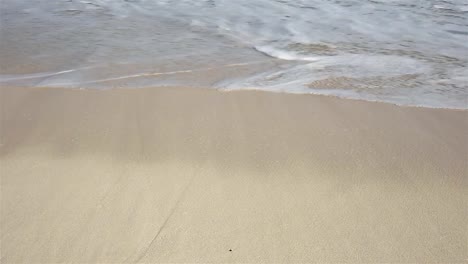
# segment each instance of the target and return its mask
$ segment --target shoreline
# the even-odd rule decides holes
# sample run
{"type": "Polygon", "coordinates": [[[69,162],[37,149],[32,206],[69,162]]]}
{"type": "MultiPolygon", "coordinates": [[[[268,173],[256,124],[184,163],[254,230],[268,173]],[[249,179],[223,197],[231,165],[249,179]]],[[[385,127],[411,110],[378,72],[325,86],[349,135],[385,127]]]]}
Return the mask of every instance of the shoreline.
{"type": "MultiPolygon", "coordinates": [[[[336,95],[331,94],[307,93],[297,93],[278,91],[264,90],[253,88],[252,89],[248,88],[244,88],[236,90],[235,89],[231,90],[226,90],[220,89],[213,89],[220,92],[246,92],[250,91],[270,93],[287,94],[301,96],[316,96],[320,97],[333,98],[343,100],[349,100],[362,102],[367,103],[371,103],[386,104],[399,107],[406,108],[413,108],[436,109],[445,110],[464,111],[468,111],[468,108],[443,107],[439,107],[422,105],[408,105],[395,103],[387,101],[358,98],[354,98],[336,95]]],[[[194,89],[212,89],[210,88],[204,88],[194,87],[194,89]]],[[[78,89],[95,89],[93,88],[75,88],[78,89]]],[[[66,88],[56,87],[62,89],[68,89],[66,88]]],[[[131,88],[121,88],[124,89],[133,89],[131,88]]],[[[167,86],[168,88],[173,86],[167,86]]],[[[41,88],[47,88],[46,86],[41,88]]],[[[114,87],[109,89],[115,89],[114,87]]],[[[135,89],[141,89],[140,87],[135,89]]],[[[178,88],[177,86],[173,88],[178,88]]]]}
{"type": "Polygon", "coordinates": [[[1,232],[2,262],[301,262],[464,262],[467,256],[466,202],[468,143],[468,110],[416,107],[315,95],[276,93],[261,91],[221,91],[201,88],[117,88],[104,90],[65,88],[15,88],[0,87],[1,232]]]}
{"type": "Polygon", "coordinates": [[[102,88],[80,87],[41,86],[27,86],[5,85],[4,84],[3,89],[13,89],[17,88],[22,89],[60,89],[85,91],[89,90],[104,91],[120,90],[149,89],[179,89],[183,90],[190,89],[213,91],[224,93],[251,92],[280,94],[296,96],[305,96],[322,97],[335,99],[356,101],[366,103],[370,103],[385,104],[403,108],[412,108],[433,109],[455,111],[463,111],[468,112],[468,108],[441,107],[422,105],[409,105],[396,103],[387,101],[359,98],[354,98],[330,94],[308,93],[290,92],[266,90],[254,88],[230,89],[201,87],[196,86],[194,87],[186,87],[177,85],[141,87],[134,88],[130,87],[116,87],[102,88]]]}

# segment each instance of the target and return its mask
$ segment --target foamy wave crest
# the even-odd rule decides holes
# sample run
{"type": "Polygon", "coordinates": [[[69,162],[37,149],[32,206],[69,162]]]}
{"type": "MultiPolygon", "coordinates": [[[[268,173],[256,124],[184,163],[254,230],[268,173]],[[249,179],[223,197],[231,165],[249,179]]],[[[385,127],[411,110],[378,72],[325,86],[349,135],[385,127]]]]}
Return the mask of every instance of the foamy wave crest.
{"type": "Polygon", "coordinates": [[[466,0],[448,0],[414,1],[410,4],[405,0],[351,0],[347,1],[265,0],[214,0],[204,1],[182,0],[108,0],[36,1],[32,6],[28,0],[3,0],[2,5],[2,44],[0,50],[0,59],[5,65],[0,72],[0,84],[26,86],[57,86],[93,88],[168,86],[191,86],[227,89],[246,89],[253,87],[264,90],[294,93],[317,93],[365,99],[398,102],[402,104],[443,106],[467,109],[468,87],[467,78],[468,60],[466,56],[468,27],[466,0]],[[256,65],[251,61],[267,61],[256,65]],[[11,73],[25,74],[15,76],[11,73]]]}
{"type": "Polygon", "coordinates": [[[297,54],[296,52],[281,50],[282,49],[277,49],[271,46],[255,46],[254,49],[268,56],[284,60],[301,61],[317,61],[318,59],[319,58],[309,56],[305,56],[297,54]]]}

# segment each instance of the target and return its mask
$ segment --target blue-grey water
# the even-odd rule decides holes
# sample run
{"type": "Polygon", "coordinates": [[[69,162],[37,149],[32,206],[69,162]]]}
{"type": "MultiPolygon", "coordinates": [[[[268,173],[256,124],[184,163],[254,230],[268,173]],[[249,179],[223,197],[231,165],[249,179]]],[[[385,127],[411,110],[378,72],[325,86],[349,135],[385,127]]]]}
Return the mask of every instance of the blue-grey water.
{"type": "Polygon", "coordinates": [[[166,86],[179,86],[208,87],[222,90],[255,89],[280,92],[321,94],[418,106],[468,109],[468,1],[464,0],[307,0],[66,0],[1,0],[0,5],[0,84],[16,86],[51,86],[93,88],[166,86]]]}

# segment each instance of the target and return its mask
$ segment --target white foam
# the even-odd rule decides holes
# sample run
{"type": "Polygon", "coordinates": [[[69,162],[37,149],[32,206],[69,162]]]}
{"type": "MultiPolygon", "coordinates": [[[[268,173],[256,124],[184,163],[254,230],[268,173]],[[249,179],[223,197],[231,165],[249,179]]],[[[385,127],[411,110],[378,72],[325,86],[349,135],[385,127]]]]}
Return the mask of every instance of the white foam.
{"type": "Polygon", "coordinates": [[[232,63],[221,65],[214,67],[206,67],[173,71],[155,72],[146,72],[120,76],[88,80],[82,78],[81,71],[96,67],[83,67],[75,69],[57,72],[28,74],[8,75],[0,76],[0,82],[8,82],[15,85],[15,81],[21,81],[31,79],[44,79],[34,83],[34,86],[41,87],[70,87],[85,86],[90,84],[94,84],[110,82],[123,80],[154,77],[155,79],[159,76],[183,74],[199,73],[214,70],[218,70],[224,68],[243,67],[272,62],[269,60],[259,60],[257,61],[251,61],[239,63],[232,63]],[[78,75],[65,75],[69,73],[75,73],[78,75]]]}
{"type": "Polygon", "coordinates": [[[8,75],[0,75],[0,82],[8,82],[22,80],[34,79],[48,77],[60,75],[72,72],[77,71],[77,69],[73,69],[71,70],[67,70],[56,72],[37,73],[33,74],[28,74],[8,75]]]}
{"type": "Polygon", "coordinates": [[[302,56],[294,52],[292,52],[276,49],[274,47],[268,46],[255,46],[254,48],[259,51],[269,56],[280,59],[284,60],[305,61],[317,61],[317,57],[306,56],[302,56]]]}
{"type": "Polygon", "coordinates": [[[112,87],[116,81],[131,86],[137,84],[155,84],[177,80],[177,84],[198,86],[204,78],[196,78],[209,70],[216,70],[224,79],[215,81],[217,89],[246,89],[250,87],[266,90],[296,93],[330,93],[339,96],[413,104],[457,106],[464,105],[468,96],[467,72],[468,66],[466,33],[468,5],[465,0],[436,0],[432,1],[380,0],[319,1],[297,0],[274,1],[270,0],[217,0],[203,1],[181,0],[116,0],[36,1],[33,8],[28,0],[3,0],[5,22],[1,30],[20,41],[3,42],[0,58],[10,58],[12,68],[21,69],[25,64],[49,65],[46,72],[21,75],[0,75],[0,83],[15,83],[34,86],[112,87]],[[370,88],[353,90],[349,87],[335,87],[313,91],[306,87],[307,83],[332,77],[389,79],[407,74],[418,76],[410,85],[384,83],[378,92],[370,88]],[[266,55],[279,64],[260,72],[250,60],[264,60],[266,55]],[[233,78],[228,73],[230,67],[252,67],[251,75],[233,78]],[[109,64],[101,71],[91,71],[75,68],[75,65],[87,66],[102,63],[109,64]],[[134,65],[138,67],[118,67],[114,72],[113,65],[134,65]],[[185,78],[191,74],[195,78],[185,78]]]}

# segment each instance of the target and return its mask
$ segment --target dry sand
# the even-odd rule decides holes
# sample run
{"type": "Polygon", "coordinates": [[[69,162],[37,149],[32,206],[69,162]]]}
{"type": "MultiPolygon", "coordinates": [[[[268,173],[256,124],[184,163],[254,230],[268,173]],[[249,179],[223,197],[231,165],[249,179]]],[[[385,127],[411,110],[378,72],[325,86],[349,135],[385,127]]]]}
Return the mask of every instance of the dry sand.
{"type": "Polygon", "coordinates": [[[78,90],[54,88],[4,88],[0,89],[1,119],[1,263],[20,263],[227,262],[420,262],[458,263],[467,261],[467,201],[468,111],[414,108],[318,96],[292,95],[248,91],[228,93],[202,89],[169,88],[96,90],[78,90]]]}

